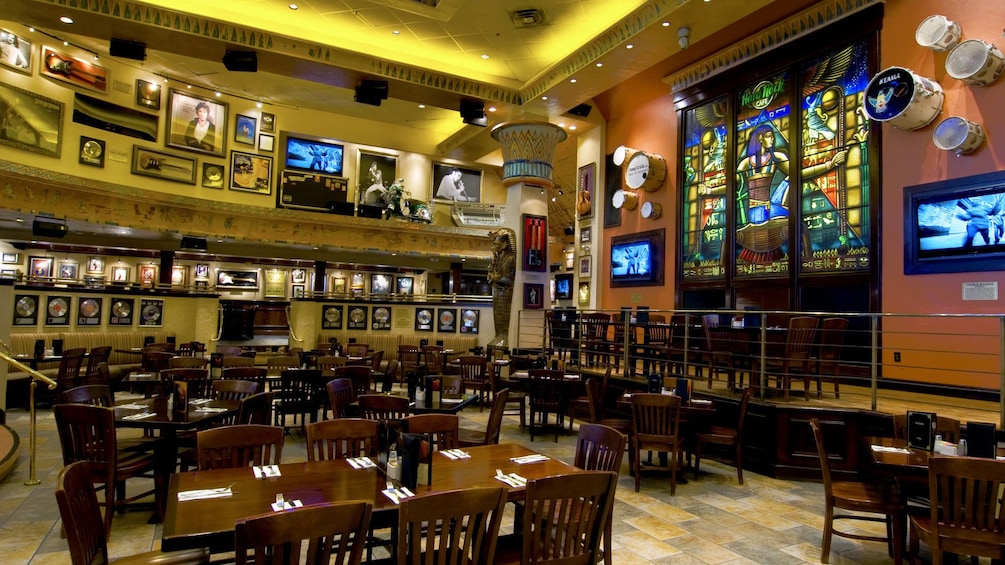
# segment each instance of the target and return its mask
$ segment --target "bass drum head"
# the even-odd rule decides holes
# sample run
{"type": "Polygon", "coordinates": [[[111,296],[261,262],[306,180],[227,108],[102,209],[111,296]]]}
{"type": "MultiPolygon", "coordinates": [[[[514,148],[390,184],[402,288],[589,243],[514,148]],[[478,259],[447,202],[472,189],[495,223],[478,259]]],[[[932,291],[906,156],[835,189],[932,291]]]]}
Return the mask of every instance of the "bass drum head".
{"type": "Polygon", "coordinates": [[[1000,76],[1005,65],[1005,58],[1000,50],[992,44],[977,39],[973,39],[962,42],[953,49],[947,57],[945,65],[949,75],[968,84],[982,86],[991,84],[1000,76]]]}
{"type": "Polygon", "coordinates": [[[938,148],[948,151],[953,151],[958,155],[966,154],[974,151],[982,144],[985,138],[983,129],[980,125],[957,116],[953,116],[941,121],[936,127],[933,133],[933,142],[938,148]]]}
{"type": "Polygon", "coordinates": [[[613,164],[617,166],[621,166],[630,159],[631,154],[635,153],[637,150],[622,145],[615,149],[613,156],[613,164]]]}
{"type": "Polygon", "coordinates": [[[957,45],[962,35],[960,27],[957,23],[941,15],[932,15],[922,21],[916,31],[916,42],[920,45],[938,52],[948,51],[957,45]]]}
{"type": "Polygon", "coordinates": [[[626,186],[631,189],[640,189],[646,191],[654,191],[661,187],[666,177],[666,162],[661,156],[640,151],[632,155],[624,172],[624,178],[626,186]]]}
{"type": "Polygon", "coordinates": [[[919,76],[909,69],[898,67],[890,67],[874,76],[867,87],[862,107],[871,119],[882,122],[888,122],[899,129],[912,130],[921,128],[929,124],[941,113],[944,97],[942,87],[935,81],[919,76]]]}
{"type": "Polygon", "coordinates": [[[638,197],[634,192],[630,192],[618,189],[612,196],[612,205],[617,209],[633,210],[637,207],[638,197]]]}
{"type": "Polygon", "coordinates": [[[640,213],[643,218],[653,220],[657,219],[661,216],[662,212],[661,204],[648,201],[642,204],[640,213]]]}

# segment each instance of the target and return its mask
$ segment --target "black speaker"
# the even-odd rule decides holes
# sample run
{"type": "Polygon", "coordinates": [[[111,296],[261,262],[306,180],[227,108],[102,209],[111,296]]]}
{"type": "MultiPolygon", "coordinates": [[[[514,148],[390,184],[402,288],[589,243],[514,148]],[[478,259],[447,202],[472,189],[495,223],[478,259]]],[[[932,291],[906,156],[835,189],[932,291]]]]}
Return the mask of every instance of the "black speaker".
{"type": "Polygon", "coordinates": [[[480,101],[465,100],[461,100],[459,109],[462,120],[465,124],[487,127],[487,117],[484,108],[484,103],[480,101]]]}
{"type": "Polygon", "coordinates": [[[592,110],[592,106],[586,103],[582,103],[570,109],[567,113],[571,115],[583,117],[587,117],[592,110]]]}
{"type": "Polygon", "coordinates": [[[354,100],[358,103],[380,106],[382,101],[387,99],[389,89],[387,80],[370,80],[368,79],[361,82],[355,89],[355,93],[354,100]]]}
{"type": "Polygon", "coordinates": [[[115,38],[111,38],[109,45],[109,54],[112,56],[143,61],[146,57],[146,44],[141,42],[115,38]]]}
{"type": "Polygon", "coordinates": [[[32,233],[36,236],[40,236],[58,238],[62,238],[69,232],[65,222],[53,219],[43,218],[36,218],[33,223],[32,233]]]}
{"type": "Polygon", "coordinates": [[[180,249],[199,251],[207,251],[207,239],[203,237],[183,236],[180,245],[180,249]]]}
{"type": "Polygon", "coordinates": [[[565,236],[569,236],[573,235],[575,230],[573,226],[568,226],[563,229],[565,236]]]}
{"type": "Polygon", "coordinates": [[[352,202],[332,201],[328,203],[328,208],[331,213],[340,215],[353,216],[355,213],[355,204],[352,202]]]}
{"type": "Polygon", "coordinates": [[[237,72],[257,72],[257,53],[253,51],[247,51],[227,50],[222,61],[227,70],[237,72]]]}

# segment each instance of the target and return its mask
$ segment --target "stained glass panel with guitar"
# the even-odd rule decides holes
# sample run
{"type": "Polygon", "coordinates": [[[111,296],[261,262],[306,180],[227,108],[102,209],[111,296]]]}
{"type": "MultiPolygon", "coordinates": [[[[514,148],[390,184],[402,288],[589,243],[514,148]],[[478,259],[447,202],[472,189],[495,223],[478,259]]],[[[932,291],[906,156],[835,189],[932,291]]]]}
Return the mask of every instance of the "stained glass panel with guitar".
{"type": "Polygon", "coordinates": [[[545,216],[523,215],[523,271],[545,272],[547,268],[547,220],[545,216]]]}

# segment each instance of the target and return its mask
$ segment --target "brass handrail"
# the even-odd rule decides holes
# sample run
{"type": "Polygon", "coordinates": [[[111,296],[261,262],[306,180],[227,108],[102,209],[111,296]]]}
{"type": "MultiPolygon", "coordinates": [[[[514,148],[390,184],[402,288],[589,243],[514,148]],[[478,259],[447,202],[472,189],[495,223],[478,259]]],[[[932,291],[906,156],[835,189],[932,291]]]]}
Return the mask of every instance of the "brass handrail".
{"type": "Polygon", "coordinates": [[[29,403],[30,419],[29,442],[29,477],[24,484],[30,486],[38,485],[41,481],[36,478],[36,461],[37,449],[36,434],[37,430],[35,398],[35,391],[38,381],[45,383],[50,390],[55,389],[57,385],[56,381],[32,368],[6,353],[0,351],[0,358],[12,366],[27,373],[31,378],[29,385],[29,403]]]}

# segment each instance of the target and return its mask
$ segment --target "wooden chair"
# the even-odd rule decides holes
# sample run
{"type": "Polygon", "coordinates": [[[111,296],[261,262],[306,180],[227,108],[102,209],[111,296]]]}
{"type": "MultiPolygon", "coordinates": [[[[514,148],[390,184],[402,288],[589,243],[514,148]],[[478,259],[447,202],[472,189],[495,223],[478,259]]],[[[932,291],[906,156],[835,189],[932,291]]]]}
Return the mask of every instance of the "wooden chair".
{"type": "Polygon", "coordinates": [[[210,397],[219,400],[240,401],[250,396],[259,392],[258,384],[252,381],[248,381],[235,379],[217,379],[212,382],[210,397]]]}
{"type": "MultiPolygon", "coordinates": [[[[110,408],[81,404],[57,404],[53,409],[61,446],[64,466],[79,461],[87,462],[90,470],[90,482],[103,485],[105,492],[105,505],[104,528],[106,539],[110,531],[113,511],[150,494],[150,490],[130,497],[125,496],[125,481],[130,478],[153,477],[155,484],[154,493],[158,499],[166,490],[166,477],[158,471],[159,458],[156,454],[133,451],[118,451],[114,411],[110,408]]],[[[157,500],[157,508],[163,507],[157,500]]]]}
{"type": "Polygon", "coordinates": [[[459,428],[458,433],[458,442],[460,447],[473,447],[483,445],[498,444],[500,433],[502,420],[509,393],[509,389],[503,389],[495,393],[495,397],[485,430],[474,430],[466,428],[459,428]]]}
{"type": "Polygon", "coordinates": [[[290,369],[299,369],[301,366],[301,362],[299,356],[275,356],[267,359],[267,374],[273,376],[279,375],[284,371],[290,369]]]}
{"type": "Polygon", "coordinates": [[[399,361],[396,359],[389,359],[386,364],[383,374],[383,378],[382,382],[381,391],[385,393],[391,392],[393,385],[395,381],[399,365],[399,361]]]}
{"type": "Polygon", "coordinates": [[[189,399],[205,398],[209,396],[209,374],[208,369],[190,368],[163,369],[160,373],[162,385],[166,387],[172,382],[176,383],[183,382],[187,384],[187,393],[189,399]]]}
{"type": "MultiPolygon", "coordinates": [[[[617,429],[599,424],[584,424],[580,426],[575,456],[573,465],[580,469],[591,471],[611,471],[619,475],[627,442],[627,436],[617,429]]],[[[612,540],[613,510],[608,514],[604,526],[604,561],[606,565],[612,565],[612,540]]],[[[617,480],[612,488],[616,490],[617,480]]],[[[611,492],[612,499],[615,493],[611,492]]]]}
{"type": "Polygon", "coordinates": [[[479,487],[442,492],[403,500],[399,505],[397,565],[416,565],[420,563],[443,565],[460,565],[492,563],[496,552],[499,528],[508,491],[503,487],[479,487]]]}
{"type": "Polygon", "coordinates": [[[141,369],[145,372],[150,372],[155,373],[168,368],[168,363],[170,359],[174,357],[173,353],[161,350],[155,350],[147,351],[145,348],[141,355],[141,369]]]}
{"type": "MultiPolygon", "coordinates": [[[[589,421],[591,424],[602,425],[614,429],[628,437],[631,437],[634,428],[631,418],[608,417],[604,404],[600,386],[595,379],[587,379],[585,384],[587,393],[587,398],[589,410],[589,421]]],[[[630,452],[630,463],[634,454],[630,452]]]]}
{"type": "Polygon", "coordinates": [[[372,503],[365,501],[348,501],[346,502],[314,504],[281,512],[272,512],[237,520],[235,526],[235,558],[237,565],[245,565],[249,563],[295,564],[303,562],[313,565],[333,563],[341,565],[360,565],[372,511],[372,503]],[[307,542],[306,555],[302,558],[303,542],[307,542]]]}
{"type": "Polygon", "coordinates": [[[384,355],[384,351],[380,350],[373,353],[370,363],[370,367],[373,374],[377,374],[381,372],[381,364],[383,360],[384,355]]]}
{"type": "Polygon", "coordinates": [[[56,377],[57,386],[55,390],[54,399],[55,403],[62,402],[65,391],[84,384],[83,379],[80,374],[81,369],[87,350],[83,348],[73,348],[63,352],[56,377]]]}
{"type": "Polygon", "coordinates": [[[169,352],[173,353],[176,349],[175,343],[167,342],[158,342],[156,343],[151,343],[145,346],[144,349],[148,348],[152,350],[156,350],[164,352],[169,352]]]}
{"type": "Polygon", "coordinates": [[[276,426],[286,427],[286,416],[293,415],[293,426],[297,426],[297,417],[300,416],[300,426],[304,427],[309,416],[311,422],[317,421],[317,414],[322,402],[322,396],[326,394],[325,383],[317,369],[288,369],[281,372],[279,388],[274,390],[276,399],[273,406],[273,411],[276,426]]]}
{"type": "Polygon", "coordinates": [[[530,414],[529,428],[531,441],[533,441],[535,429],[548,426],[548,414],[555,414],[555,442],[557,442],[559,429],[564,426],[563,419],[567,409],[567,400],[565,393],[564,372],[545,369],[530,369],[527,384],[530,409],[530,414]]]}
{"type": "Polygon", "coordinates": [[[371,370],[369,366],[357,365],[347,365],[333,370],[330,378],[339,379],[343,378],[348,379],[352,382],[354,391],[357,397],[361,395],[372,393],[371,380],[371,370]]]}
{"type": "Polygon", "coordinates": [[[218,346],[215,352],[223,358],[234,357],[240,357],[242,352],[241,347],[237,346],[218,346]]]}
{"type": "Polygon", "coordinates": [[[892,546],[892,552],[895,564],[899,565],[902,561],[902,549],[904,545],[904,530],[905,524],[904,507],[895,489],[889,485],[880,482],[868,483],[848,481],[831,481],[830,464],[824,442],[823,434],[818,419],[812,417],[810,424],[816,445],[824,482],[825,510],[821,557],[821,562],[828,564],[832,535],[859,540],[885,542],[892,546]],[[882,537],[841,531],[834,528],[834,521],[839,519],[884,522],[887,527],[887,537],[882,537]],[[850,511],[857,514],[836,514],[835,509],[850,511]],[[882,519],[874,514],[883,514],[882,519]],[[873,516],[863,515],[861,513],[873,514],[873,516]]]}
{"type": "Polygon", "coordinates": [[[347,343],[345,349],[346,357],[356,357],[364,359],[366,358],[369,352],[369,345],[365,343],[347,343]]]}
{"type": "Polygon", "coordinates": [[[202,357],[182,357],[180,356],[171,358],[168,362],[168,369],[183,368],[187,368],[206,369],[209,363],[209,359],[202,357]]]}
{"type": "Polygon", "coordinates": [[[377,457],[379,425],[377,421],[358,418],[340,418],[340,419],[317,422],[307,426],[306,437],[308,461],[325,460],[364,456],[377,457]]]}
{"type": "Polygon", "coordinates": [[[611,319],[610,314],[604,313],[588,313],[581,316],[580,321],[582,328],[582,344],[586,366],[594,366],[598,358],[604,359],[604,364],[609,362],[609,344],[606,340],[611,319]]]}
{"type": "Polygon", "coordinates": [[[219,427],[200,431],[197,435],[197,458],[199,470],[206,470],[277,464],[281,463],[284,432],[283,427],[248,424],[219,427]]]}
{"type": "Polygon", "coordinates": [[[491,391],[491,384],[488,379],[487,366],[488,361],[486,357],[480,356],[463,356],[458,359],[461,378],[464,390],[473,390],[478,393],[479,411],[482,412],[491,391]]]}
{"type": "Polygon", "coordinates": [[[671,327],[666,320],[666,316],[657,314],[650,314],[648,323],[644,327],[642,344],[633,348],[633,357],[631,361],[631,375],[634,376],[638,358],[642,357],[643,363],[642,367],[643,377],[647,376],[652,371],[657,371],[666,374],[669,358],[667,354],[671,337],[671,327]]]}
{"type": "Polygon", "coordinates": [[[113,394],[109,386],[104,384],[89,384],[71,388],[64,392],[64,401],[68,403],[86,404],[94,406],[109,407],[114,407],[114,399],[113,394]]]}
{"type": "Polygon", "coordinates": [[[1005,559],[1005,513],[1001,509],[1005,479],[1005,463],[992,459],[952,456],[934,456],[928,461],[930,514],[910,516],[910,555],[912,563],[917,563],[920,541],[924,541],[931,549],[933,565],[942,565],[944,551],[965,555],[990,557],[992,561],[1005,559]]]}
{"type": "Polygon", "coordinates": [[[247,397],[241,400],[237,418],[234,423],[237,424],[250,424],[269,425],[272,421],[272,408],[274,397],[274,393],[270,392],[261,392],[247,397]]]}
{"type": "Polygon", "coordinates": [[[425,374],[424,368],[421,364],[421,350],[418,346],[412,345],[398,345],[398,359],[400,363],[401,371],[401,381],[407,383],[410,391],[414,391],[419,379],[425,374]]]}
{"type": "Polygon", "coordinates": [[[823,319],[821,324],[819,346],[813,369],[816,375],[817,398],[822,398],[821,380],[833,382],[835,398],[840,398],[839,388],[840,370],[840,361],[849,323],[847,318],[832,317],[823,319]]]}
{"type": "Polygon", "coordinates": [[[87,367],[84,373],[84,384],[109,384],[106,378],[104,380],[98,370],[99,364],[107,362],[111,354],[112,346],[100,346],[91,348],[87,356],[87,367]]]}
{"type": "Polygon", "coordinates": [[[636,492],[640,491],[641,471],[651,469],[658,469],[670,474],[670,495],[675,495],[678,467],[683,459],[683,440],[679,432],[680,408],[680,398],[676,396],[657,394],[632,394],[633,432],[631,450],[636,492]],[[651,452],[668,453],[668,463],[666,467],[651,465],[651,452]],[[650,463],[643,469],[641,457],[643,451],[650,451],[650,463]]]}
{"type": "MultiPolygon", "coordinates": [[[[497,372],[494,365],[488,365],[489,378],[493,396],[498,395],[501,390],[510,390],[506,400],[507,407],[515,406],[516,412],[519,416],[519,423],[522,430],[526,425],[526,402],[527,394],[522,390],[516,390],[504,385],[497,372]]],[[[504,415],[508,414],[513,416],[514,412],[504,412],[504,415]]]]}
{"type": "Polygon", "coordinates": [[[742,451],[743,441],[743,430],[745,418],[749,402],[754,393],[754,387],[748,387],[744,392],[739,407],[739,414],[737,423],[735,427],[713,426],[705,431],[696,432],[694,451],[695,458],[694,473],[695,479],[699,476],[702,448],[706,444],[721,446],[734,450],[733,461],[737,470],[738,484],[743,485],[742,451]]]}
{"type": "Polygon", "coordinates": [[[317,364],[317,368],[321,370],[331,370],[345,366],[347,362],[347,358],[343,356],[324,356],[318,357],[317,364]]]}
{"type": "MultiPolygon", "coordinates": [[[[960,437],[961,425],[961,421],[945,416],[936,416],[935,434],[941,436],[943,440],[954,443],[958,442],[960,437]]],[[[893,416],[894,428],[894,438],[908,440],[907,425],[907,414],[897,414],[893,416]]]]}
{"type": "MultiPolygon", "coordinates": [[[[785,350],[782,358],[765,358],[765,373],[768,378],[774,375],[783,391],[785,401],[789,401],[792,379],[800,374],[804,381],[805,398],[809,401],[810,381],[812,369],[811,362],[811,357],[818,325],[818,319],[810,316],[799,316],[790,318],[786,337],[785,350]]],[[[755,358],[751,375],[760,373],[760,358],[755,358]]]]}
{"type": "Polygon", "coordinates": [[[103,528],[101,511],[93,483],[89,463],[79,460],[68,465],[60,471],[55,491],[55,496],[67,541],[72,565],[93,565],[99,563],[139,565],[196,565],[209,563],[209,551],[205,549],[190,550],[167,553],[157,550],[109,561],[107,545],[107,528],[103,528]]]}
{"type": "Polygon", "coordinates": [[[220,380],[242,380],[254,382],[258,385],[258,392],[263,392],[266,390],[267,378],[267,369],[260,367],[249,366],[247,367],[224,367],[221,372],[220,380]]]}
{"type": "Polygon", "coordinates": [[[421,347],[424,370],[426,375],[440,375],[444,373],[443,354],[444,347],[436,345],[427,345],[421,347]]]}
{"type": "Polygon", "coordinates": [[[351,380],[346,378],[337,378],[330,381],[326,384],[326,388],[333,419],[345,418],[349,416],[347,412],[348,408],[356,399],[356,395],[351,380]]]}
{"type": "Polygon", "coordinates": [[[447,449],[455,449],[461,446],[458,441],[459,417],[452,414],[420,414],[406,417],[402,420],[404,424],[404,431],[416,434],[428,434],[432,436],[433,442],[432,451],[441,451],[447,449]]]}
{"type": "Polygon", "coordinates": [[[497,565],[522,564],[551,564],[586,565],[595,563],[598,559],[600,539],[613,503],[617,474],[609,471],[589,471],[572,474],[554,476],[530,481],[526,488],[526,514],[519,534],[500,537],[496,556],[492,562],[497,565]]]}
{"type": "Polygon", "coordinates": [[[409,416],[410,411],[408,398],[378,394],[367,394],[356,397],[362,418],[381,421],[397,421],[409,416]]]}
{"type": "Polygon", "coordinates": [[[255,359],[250,357],[236,356],[224,357],[222,360],[222,366],[224,370],[231,368],[247,367],[248,368],[255,367],[255,359]]]}
{"type": "MultiPolygon", "coordinates": [[[[705,339],[705,348],[702,355],[702,361],[708,369],[708,389],[712,388],[714,378],[719,374],[724,372],[727,376],[727,389],[731,391],[736,387],[736,369],[734,365],[733,342],[733,336],[728,329],[719,327],[719,314],[707,314],[702,317],[702,328],[705,339]]],[[[742,387],[742,375],[740,385],[742,387]]]]}
{"type": "MultiPolygon", "coordinates": [[[[573,430],[574,420],[577,416],[586,421],[596,423],[594,413],[595,409],[592,405],[587,393],[585,393],[581,396],[569,399],[568,404],[569,430],[573,430]]],[[[604,375],[600,381],[596,397],[598,400],[603,399],[609,384],[610,377],[614,369],[612,366],[608,365],[604,375]]],[[[587,389],[591,380],[596,383],[596,379],[590,378],[584,383],[587,389]]]]}

